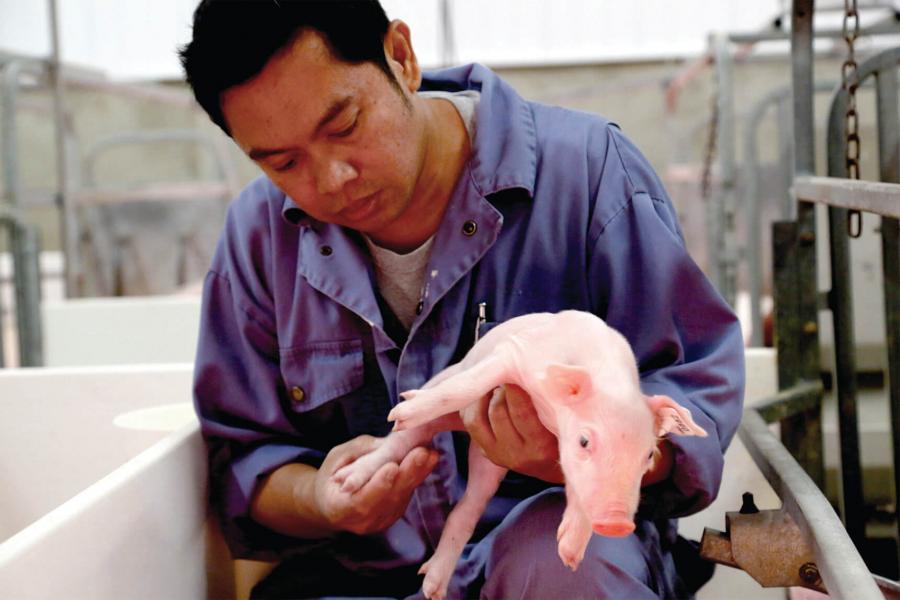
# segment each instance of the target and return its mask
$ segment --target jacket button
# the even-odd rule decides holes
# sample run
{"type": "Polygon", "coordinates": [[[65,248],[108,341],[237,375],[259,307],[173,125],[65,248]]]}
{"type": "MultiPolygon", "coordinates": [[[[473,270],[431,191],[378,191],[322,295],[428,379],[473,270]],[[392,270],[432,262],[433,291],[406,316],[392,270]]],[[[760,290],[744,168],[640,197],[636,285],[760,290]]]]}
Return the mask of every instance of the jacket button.
{"type": "Polygon", "coordinates": [[[324,245],[320,247],[320,254],[327,257],[332,255],[333,251],[331,247],[327,245],[324,245]]]}
{"type": "Polygon", "coordinates": [[[469,220],[464,223],[462,230],[463,234],[467,236],[472,236],[476,233],[477,229],[477,223],[473,220],[469,220]]]}
{"type": "Polygon", "coordinates": [[[291,389],[291,396],[295,402],[302,402],[305,397],[305,391],[301,387],[297,386],[293,386],[291,389]]]}

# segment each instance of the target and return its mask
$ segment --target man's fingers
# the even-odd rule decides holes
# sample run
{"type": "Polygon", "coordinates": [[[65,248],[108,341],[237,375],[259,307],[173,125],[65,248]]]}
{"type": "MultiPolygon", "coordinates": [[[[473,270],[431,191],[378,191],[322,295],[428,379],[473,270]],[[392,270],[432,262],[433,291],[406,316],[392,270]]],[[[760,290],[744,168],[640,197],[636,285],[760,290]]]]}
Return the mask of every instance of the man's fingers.
{"type": "Polygon", "coordinates": [[[417,447],[408,453],[400,463],[398,474],[393,487],[398,491],[406,492],[410,491],[421,484],[434,467],[437,461],[438,455],[436,451],[422,447],[417,447]]]}
{"type": "Polygon", "coordinates": [[[329,468],[332,473],[353,462],[358,458],[372,451],[382,442],[383,438],[378,438],[367,435],[363,435],[357,437],[334,448],[331,453],[334,454],[334,460],[330,461],[329,468]]]}
{"type": "Polygon", "coordinates": [[[513,425],[524,439],[529,439],[534,435],[539,435],[548,433],[540,421],[533,403],[530,397],[521,387],[514,385],[507,385],[505,396],[506,404],[510,419],[513,425]]]}
{"type": "Polygon", "coordinates": [[[510,436],[520,442],[524,442],[524,437],[514,421],[511,417],[507,399],[507,394],[505,389],[501,387],[496,389],[489,403],[488,414],[492,430],[495,436],[500,439],[509,438],[510,436]]]}
{"type": "Polygon", "coordinates": [[[461,412],[462,419],[468,433],[475,443],[482,447],[488,447],[494,445],[496,440],[489,416],[489,411],[491,400],[498,393],[495,389],[493,393],[481,398],[461,412]]]}
{"type": "Polygon", "coordinates": [[[356,492],[352,494],[352,500],[358,512],[362,513],[366,512],[371,508],[384,501],[385,496],[390,492],[397,478],[399,471],[399,466],[393,462],[388,462],[380,467],[365,485],[356,492]]]}

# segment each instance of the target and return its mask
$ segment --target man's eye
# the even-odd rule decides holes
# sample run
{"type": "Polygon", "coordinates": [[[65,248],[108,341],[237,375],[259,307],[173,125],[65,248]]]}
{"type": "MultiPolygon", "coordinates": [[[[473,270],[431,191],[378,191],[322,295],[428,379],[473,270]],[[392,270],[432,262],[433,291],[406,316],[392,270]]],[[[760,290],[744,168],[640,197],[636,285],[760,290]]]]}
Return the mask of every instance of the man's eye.
{"type": "Polygon", "coordinates": [[[358,121],[358,114],[353,120],[351,124],[343,129],[332,134],[333,137],[343,138],[351,135],[355,131],[358,121]]]}
{"type": "Polygon", "coordinates": [[[291,159],[284,163],[273,168],[277,172],[284,172],[288,171],[293,168],[296,164],[295,160],[291,159]]]}

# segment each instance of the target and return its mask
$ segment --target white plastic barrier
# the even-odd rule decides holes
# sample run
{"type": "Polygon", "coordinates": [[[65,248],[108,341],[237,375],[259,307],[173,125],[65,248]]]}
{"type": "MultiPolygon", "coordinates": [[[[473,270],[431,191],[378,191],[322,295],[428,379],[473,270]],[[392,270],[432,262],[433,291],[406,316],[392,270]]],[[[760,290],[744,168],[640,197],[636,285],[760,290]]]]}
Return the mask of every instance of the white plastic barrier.
{"type": "Polygon", "coordinates": [[[200,298],[193,296],[152,296],[148,297],[96,298],[45,302],[42,306],[44,334],[45,366],[78,366],[193,362],[196,349],[199,324],[200,298]]]}
{"type": "Polygon", "coordinates": [[[213,528],[206,527],[206,468],[203,448],[190,402],[191,364],[69,369],[25,369],[0,372],[0,445],[0,468],[5,490],[0,499],[0,596],[13,599],[198,598],[228,597],[231,593],[231,565],[213,528]]]}

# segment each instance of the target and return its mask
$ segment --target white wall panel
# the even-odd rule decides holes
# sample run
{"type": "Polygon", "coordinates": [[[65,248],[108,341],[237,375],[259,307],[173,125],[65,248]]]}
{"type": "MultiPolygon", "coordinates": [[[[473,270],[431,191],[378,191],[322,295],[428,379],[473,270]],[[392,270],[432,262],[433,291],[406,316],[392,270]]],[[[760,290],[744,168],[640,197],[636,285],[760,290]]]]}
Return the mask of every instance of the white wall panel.
{"type": "MultiPolygon", "coordinates": [[[[452,0],[454,62],[478,61],[492,65],[526,65],[651,59],[696,55],[704,50],[709,31],[754,31],[767,24],[785,2],[778,0],[679,0],[636,0],[629,2],[606,0],[452,0]]],[[[174,49],[189,39],[194,0],[59,0],[63,55],[66,62],[97,67],[118,78],[177,78],[181,75],[174,49]]],[[[42,0],[0,0],[0,48],[44,56],[50,51],[46,3],[42,0]]],[[[443,64],[445,47],[440,17],[442,0],[382,0],[390,18],[403,18],[411,27],[419,58],[427,67],[443,64]]]]}

